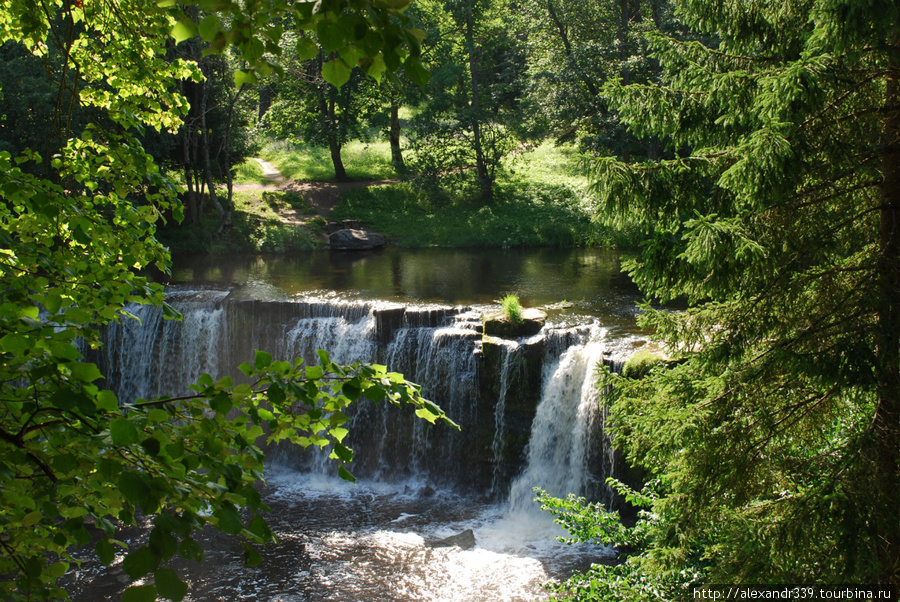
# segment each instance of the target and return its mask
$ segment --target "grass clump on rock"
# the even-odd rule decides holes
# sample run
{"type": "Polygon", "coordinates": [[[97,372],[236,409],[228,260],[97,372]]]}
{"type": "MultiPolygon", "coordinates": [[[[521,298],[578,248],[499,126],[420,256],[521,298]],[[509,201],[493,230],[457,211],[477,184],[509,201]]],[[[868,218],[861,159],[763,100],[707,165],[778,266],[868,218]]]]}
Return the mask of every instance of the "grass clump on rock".
{"type": "Polygon", "coordinates": [[[505,296],[501,301],[501,305],[504,315],[516,324],[522,324],[524,320],[522,314],[523,309],[518,297],[515,295],[510,294],[505,296]]]}

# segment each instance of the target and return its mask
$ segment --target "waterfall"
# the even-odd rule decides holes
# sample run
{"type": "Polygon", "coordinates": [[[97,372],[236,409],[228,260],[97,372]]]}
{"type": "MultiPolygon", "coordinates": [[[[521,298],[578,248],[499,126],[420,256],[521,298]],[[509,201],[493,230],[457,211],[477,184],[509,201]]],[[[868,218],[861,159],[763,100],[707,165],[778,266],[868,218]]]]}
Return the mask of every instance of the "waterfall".
{"type": "Polygon", "coordinates": [[[564,496],[570,493],[578,495],[595,495],[603,489],[597,481],[613,474],[615,467],[614,455],[607,436],[600,428],[603,419],[598,401],[599,393],[595,385],[595,373],[599,362],[604,358],[605,347],[602,339],[593,338],[587,342],[569,347],[561,356],[545,364],[543,391],[531,429],[525,469],[513,482],[509,495],[511,513],[536,511],[533,488],[540,487],[553,496],[564,496]],[[602,450],[597,458],[597,442],[602,450]]]}
{"type": "Polygon", "coordinates": [[[500,486],[502,474],[503,459],[506,446],[507,423],[506,418],[506,398],[509,391],[512,378],[511,369],[514,365],[520,345],[515,341],[505,341],[501,348],[500,388],[494,412],[494,435],[491,447],[494,467],[491,484],[491,496],[496,497],[501,495],[500,486]]]}
{"type": "Polygon", "coordinates": [[[112,323],[105,330],[103,355],[98,362],[108,381],[108,385],[121,400],[131,401],[139,398],[148,399],[165,394],[178,395],[187,393],[189,384],[197,380],[202,373],[209,373],[215,377],[220,370],[220,356],[228,336],[221,302],[228,293],[184,291],[169,296],[167,300],[181,311],[184,317],[183,322],[164,319],[162,309],[154,306],[131,304],[126,310],[137,319],[124,317],[112,323]]]}
{"type": "MultiPolygon", "coordinates": [[[[359,477],[394,482],[420,478],[503,500],[507,490],[513,509],[534,506],[532,488],[538,485],[554,495],[575,494],[606,497],[602,481],[615,470],[615,456],[601,428],[604,419],[594,384],[594,372],[606,349],[601,328],[590,325],[547,327],[534,337],[516,340],[491,339],[491,352],[480,334],[481,313],[467,308],[409,307],[388,303],[339,301],[312,297],[287,301],[234,300],[227,291],[175,290],[168,292],[166,300],[184,314],[184,323],[163,319],[161,308],[133,305],[126,309],[139,320],[125,319],[106,328],[100,366],[110,386],[122,401],[185,393],[204,371],[216,378],[235,374],[236,365],[252,359],[253,349],[265,349],[280,359],[316,361],[315,350],[326,349],[334,361],[382,363],[422,386],[424,395],[442,407],[462,428],[460,432],[414,418],[412,411],[387,404],[359,403],[350,408],[350,434],[345,443],[357,451],[351,470],[359,477]]],[[[273,461],[304,470],[335,472],[323,453],[280,445],[268,450],[273,461]]]]}

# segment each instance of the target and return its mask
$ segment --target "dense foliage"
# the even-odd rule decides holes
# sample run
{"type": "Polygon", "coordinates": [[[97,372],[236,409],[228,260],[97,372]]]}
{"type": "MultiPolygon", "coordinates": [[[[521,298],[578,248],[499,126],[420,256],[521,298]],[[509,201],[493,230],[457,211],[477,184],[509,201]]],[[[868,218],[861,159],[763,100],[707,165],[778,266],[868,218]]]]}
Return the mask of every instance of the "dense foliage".
{"type": "MultiPolygon", "coordinates": [[[[189,396],[148,400],[118,398],[106,388],[97,366],[84,360],[83,350],[100,344],[99,328],[113,321],[132,319],[128,303],[155,304],[171,318],[179,317],[164,302],[162,288],[142,275],[148,267],[166,271],[170,257],[153,233],[164,217],[180,218],[175,185],[164,177],[139,140],[146,130],[175,131],[189,108],[178,85],[201,78],[197,64],[169,57],[170,34],[183,41],[198,27],[178,9],[153,0],[129,0],[117,3],[44,1],[14,0],[0,8],[0,38],[5,56],[43,64],[49,85],[56,95],[50,108],[35,102],[37,125],[45,128],[44,137],[14,139],[14,152],[0,150],[0,454],[0,595],[7,600],[66,597],[55,583],[70,567],[69,547],[96,539],[95,551],[107,564],[126,551],[121,567],[135,582],[152,573],[154,581],[127,588],[124,600],[183,599],[187,587],[167,564],[174,555],[200,560],[202,551],[190,535],[206,523],[245,539],[247,562],[260,560],[251,544],[273,540],[259,512],[265,509],[254,486],[261,478],[262,454],[256,442],[268,429],[268,440],[320,446],[341,464],[340,473],[348,479],[352,450],[342,445],[346,406],[364,397],[377,402],[411,403],[425,420],[444,418],[442,411],[420,397],[418,388],[380,366],[334,364],[323,351],[319,366],[277,361],[263,351],[241,367],[245,382],[202,377],[189,396]],[[139,515],[153,516],[148,545],[128,551],[115,538],[118,526],[135,524],[139,515]]],[[[373,73],[399,67],[405,33],[398,20],[372,28],[362,16],[355,20],[339,4],[313,15],[300,5],[298,17],[308,26],[330,30],[342,62],[368,62],[373,73]]],[[[219,50],[232,43],[256,70],[271,68],[262,56],[278,29],[245,5],[243,13],[234,6],[227,32],[217,16],[200,22],[199,29],[219,50]]],[[[374,3],[366,16],[377,21],[403,15],[385,3],[374,3]]],[[[6,79],[2,91],[5,99],[24,99],[28,93],[6,79]]],[[[269,9],[286,11],[290,4],[274,2],[269,9]]],[[[253,79],[255,72],[245,71],[237,80],[253,79]]],[[[17,116],[4,112],[0,124],[17,116]]]]}
{"type": "MultiPolygon", "coordinates": [[[[678,15],[686,24],[709,35],[710,43],[680,41],[656,34],[648,35],[662,67],[662,85],[606,85],[611,105],[635,135],[668,139],[673,159],[631,163],[604,156],[592,161],[599,215],[608,221],[639,219],[648,240],[626,268],[652,299],[687,299],[690,309],[675,314],[646,307],[642,320],[680,361],[657,364],[643,380],[611,376],[613,421],[621,448],[654,479],[640,501],[649,511],[632,531],[599,530],[631,548],[624,564],[573,579],[567,592],[574,599],[687,599],[694,585],[713,583],[898,583],[900,576],[900,157],[898,80],[900,76],[900,10],[895,2],[801,0],[786,2],[681,2],[678,15]]],[[[597,521],[598,515],[556,506],[571,521],[597,521]]]]}

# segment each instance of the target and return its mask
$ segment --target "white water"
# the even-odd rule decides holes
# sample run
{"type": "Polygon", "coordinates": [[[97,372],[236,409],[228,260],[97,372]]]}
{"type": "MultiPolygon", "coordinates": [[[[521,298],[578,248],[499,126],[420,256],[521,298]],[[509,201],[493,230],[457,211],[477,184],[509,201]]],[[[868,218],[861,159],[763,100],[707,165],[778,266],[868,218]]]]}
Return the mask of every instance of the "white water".
{"type": "Polygon", "coordinates": [[[599,435],[596,424],[599,413],[598,393],[595,383],[595,373],[604,353],[604,344],[601,337],[582,345],[571,346],[557,361],[545,364],[544,389],[532,427],[525,471],[513,482],[509,495],[511,513],[528,512],[535,506],[533,488],[540,487],[552,496],[564,496],[570,493],[583,496],[593,479],[588,462],[592,443],[599,435]]]}
{"type": "Polygon", "coordinates": [[[516,341],[505,341],[501,343],[501,354],[500,387],[494,413],[494,437],[491,447],[493,456],[494,468],[491,486],[491,494],[494,498],[503,493],[499,491],[502,474],[501,465],[505,449],[505,441],[507,432],[505,416],[506,412],[506,399],[509,392],[511,380],[511,368],[514,364],[514,359],[520,346],[516,341]]]}

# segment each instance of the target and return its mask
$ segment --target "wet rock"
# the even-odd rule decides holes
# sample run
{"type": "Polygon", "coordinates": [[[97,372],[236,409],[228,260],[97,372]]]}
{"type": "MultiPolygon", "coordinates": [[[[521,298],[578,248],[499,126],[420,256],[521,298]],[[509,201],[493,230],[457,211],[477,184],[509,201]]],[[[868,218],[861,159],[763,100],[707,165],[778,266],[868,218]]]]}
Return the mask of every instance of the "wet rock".
{"type": "Polygon", "coordinates": [[[545,324],[547,316],[546,312],[535,308],[530,308],[522,310],[522,323],[514,322],[502,312],[498,312],[490,314],[485,314],[483,322],[483,334],[508,338],[514,338],[530,336],[537,334],[545,324]]]}
{"type": "Polygon", "coordinates": [[[436,548],[457,546],[465,550],[475,547],[476,543],[474,533],[470,528],[460,533],[435,542],[430,543],[428,547],[436,548]]]}
{"type": "Polygon", "coordinates": [[[385,246],[385,239],[383,235],[376,233],[372,233],[357,229],[342,229],[329,235],[329,242],[332,250],[351,251],[356,251],[369,250],[385,246]]]}

